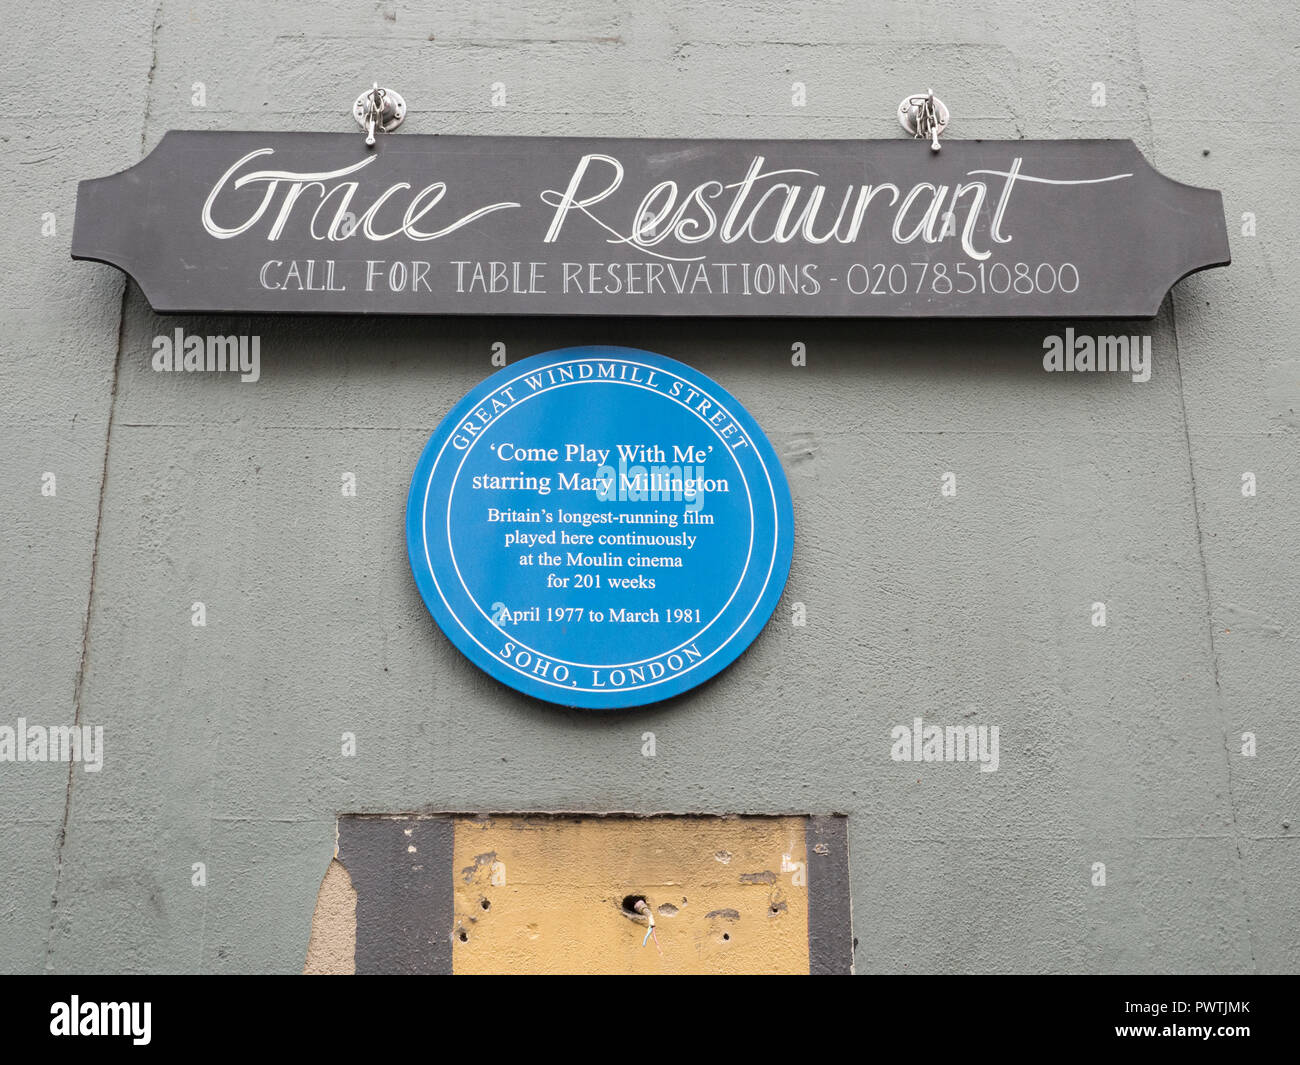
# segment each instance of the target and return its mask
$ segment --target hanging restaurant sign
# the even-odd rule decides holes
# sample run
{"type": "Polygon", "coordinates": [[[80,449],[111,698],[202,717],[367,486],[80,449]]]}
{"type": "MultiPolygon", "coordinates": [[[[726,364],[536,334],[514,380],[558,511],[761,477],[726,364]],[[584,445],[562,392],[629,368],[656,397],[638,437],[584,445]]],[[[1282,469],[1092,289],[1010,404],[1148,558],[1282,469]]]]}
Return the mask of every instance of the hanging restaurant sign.
{"type": "Polygon", "coordinates": [[[72,255],[117,266],[135,279],[158,312],[923,317],[1153,317],[1171,286],[1189,273],[1230,262],[1221,194],[1172,181],[1153,169],[1130,140],[952,141],[934,153],[911,141],[801,141],[385,136],[372,148],[350,134],[173,131],[139,164],[121,173],[79,184],[72,255]]]}

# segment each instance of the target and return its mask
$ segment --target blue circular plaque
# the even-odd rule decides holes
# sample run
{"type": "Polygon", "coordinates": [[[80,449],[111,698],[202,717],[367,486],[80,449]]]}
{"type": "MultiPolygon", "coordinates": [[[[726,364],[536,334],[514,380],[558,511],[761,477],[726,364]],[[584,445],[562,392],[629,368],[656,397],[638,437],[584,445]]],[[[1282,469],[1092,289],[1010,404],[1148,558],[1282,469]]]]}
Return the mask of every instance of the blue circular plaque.
{"type": "Polygon", "coordinates": [[[652,703],[686,691],[721,671],[745,650],[771,616],[786,582],[793,548],[793,514],[789,488],[778,458],[759,426],[731,395],[713,381],[678,361],[636,349],[592,345],[544,353],[501,369],[470,392],[437,428],[416,465],[408,500],[406,526],[410,562],[422,597],[445,634],[467,657],[498,680],[522,692],[559,704],[587,708],[620,708],[652,703]]]}

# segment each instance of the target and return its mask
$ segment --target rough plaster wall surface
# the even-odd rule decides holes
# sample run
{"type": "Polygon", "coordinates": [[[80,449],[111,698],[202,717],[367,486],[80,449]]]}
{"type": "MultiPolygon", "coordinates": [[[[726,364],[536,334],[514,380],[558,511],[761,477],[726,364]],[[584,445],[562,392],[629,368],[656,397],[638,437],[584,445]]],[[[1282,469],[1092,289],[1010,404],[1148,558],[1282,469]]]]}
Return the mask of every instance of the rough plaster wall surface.
{"type": "Polygon", "coordinates": [[[309,975],[350,975],[355,973],[355,951],[357,924],[357,893],[345,868],[338,860],[332,860],[329,865],[316,900],[303,973],[309,975]]]}
{"type": "MultiPolygon", "coordinates": [[[[1300,632],[1297,466],[1297,122],[1283,111],[1260,124],[1261,103],[1297,97],[1300,17],[1292,3],[837,3],[439,4],[306,2],[7,4],[5,100],[0,161],[0,432],[0,587],[7,716],[105,727],[105,769],[0,764],[0,970],[300,972],[338,813],[431,810],[841,811],[848,814],[857,971],[1295,971],[1300,953],[1293,678],[1300,632]],[[114,269],[67,259],[76,181],[134,163],[170,128],[351,130],[350,101],[375,78],[407,96],[411,131],[467,134],[896,137],[896,101],[931,84],[954,110],[950,137],[1129,137],[1171,178],[1223,190],[1235,263],[1184,281],[1153,323],[1152,381],[1042,373],[1043,323],[162,319],[114,269]],[[423,442],[450,406],[485,374],[496,340],[515,358],[556,347],[606,341],[658,350],[713,376],[750,408],[786,461],[798,519],[792,577],[772,625],[734,666],[703,688],[641,712],[596,715],[558,710],[504,690],[460,657],[425,613],[408,570],[401,523],[409,476],[423,442]],[[1001,726],[1000,771],[891,763],[889,729],[914,718],[1001,726]],[[151,372],[150,340],[179,324],[193,332],[261,335],[261,382],[151,372]],[[340,497],[340,472],[356,472],[357,497],[340,497]],[[357,757],[339,757],[342,732],[357,733],[357,757]],[[808,368],[789,366],[794,341],[808,345],[808,368]],[[1258,757],[1239,755],[1242,732],[1259,736],[1258,757]],[[1107,603],[1108,627],[1090,626],[1092,602],[1107,603]],[[1241,472],[1257,474],[1259,496],[1242,498],[1241,472]],[[958,497],[940,497],[939,478],[956,472],[958,497]],[[793,601],[807,604],[807,627],[788,624],[793,601]],[[657,757],[640,756],[642,732],[657,733],[657,757]],[[807,84],[807,107],[791,107],[791,82],[807,84]],[[42,472],[57,473],[57,497],[40,495],[42,472]],[[190,625],[192,602],[206,603],[207,627],[190,625]],[[1239,235],[1245,211],[1257,215],[1258,236],[1239,235]],[[56,213],[57,235],[41,237],[42,213],[56,213]],[[507,86],[506,107],[490,106],[492,83],[507,86]],[[1089,884],[1096,861],[1108,866],[1104,889],[1089,884]]],[[[1132,333],[1129,323],[1096,323],[1096,333],[1132,333]]]]}

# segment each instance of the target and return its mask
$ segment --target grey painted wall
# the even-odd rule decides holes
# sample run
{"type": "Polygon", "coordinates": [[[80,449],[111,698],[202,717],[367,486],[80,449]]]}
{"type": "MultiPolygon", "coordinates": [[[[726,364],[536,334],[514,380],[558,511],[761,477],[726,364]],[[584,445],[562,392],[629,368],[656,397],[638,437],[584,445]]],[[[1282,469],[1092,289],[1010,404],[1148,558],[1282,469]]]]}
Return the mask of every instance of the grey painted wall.
{"type": "Polygon", "coordinates": [[[1300,20],[1292,3],[922,4],[673,3],[258,3],[65,3],[49,11],[6,0],[0,176],[1,629],[6,722],[103,725],[105,769],[0,764],[0,970],[298,971],[338,812],[420,810],[842,811],[848,813],[858,970],[1295,971],[1300,956],[1296,677],[1300,396],[1297,119],[1282,106],[1300,93],[1300,20]],[[375,78],[405,93],[415,132],[697,136],[894,137],[896,101],[931,84],[954,110],[951,137],[1130,137],[1170,177],[1223,189],[1235,264],[1184,281],[1153,324],[1152,380],[1043,373],[1043,323],[177,320],[158,318],[114,269],[68,260],[75,181],[130,166],[170,128],[350,129],[350,101],[375,78]],[[799,527],[787,599],[751,651],[713,684],[648,711],[592,717],[516,697],[460,658],[425,613],[407,567],[401,521],[409,476],[423,442],[451,404],[487,373],[493,341],[516,358],[557,346],[605,341],[655,349],[708,372],[749,406],[787,462],[799,527]],[[150,340],[180,323],[199,333],[251,330],[263,338],[260,383],[151,372],[150,340]],[[892,763],[889,729],[914,718],[1001,726],[1001,769],[892,763]],[[359,757],[339,757],[342,731],[358,733],[359,757]],[[341,471],[357,473],[357,498],[339,495],[341,471]],[[792,342],[808,345],[808,368],[790,367],[792,342]],[[657,732],[658,757],[640,757],[644,730],[657,732]],[[807,627],[789,625],[791,601],[807,604],[807,627]],[[791,82],[807,84],[807,107],[791,107],[791,82]],[[958,496],[939,495],[944,471],[957,473],[958,496]],[[1108,627],[1092,627],[1092,602],[1106,602],[1108,627]],[[1242,497],[1242,472],[1256,473],[1258,497],[1242,497]],[[207,887],[191,886],[192,863],[207,863],[207,887]],[[206,603],[207,627],[190,625],[193,601],[206,603]],[[1256,214],[1258,236],[1241,235],[1242,212],[1256,214]],[[1257,757],[1240,754],[1245,731],[1258,735],[1257,757]],[[43,472],[57,474],[57,496],[41,496],[43,472]],[[507,107],[489,106],[496,81],[507,86],[507,107]]]}

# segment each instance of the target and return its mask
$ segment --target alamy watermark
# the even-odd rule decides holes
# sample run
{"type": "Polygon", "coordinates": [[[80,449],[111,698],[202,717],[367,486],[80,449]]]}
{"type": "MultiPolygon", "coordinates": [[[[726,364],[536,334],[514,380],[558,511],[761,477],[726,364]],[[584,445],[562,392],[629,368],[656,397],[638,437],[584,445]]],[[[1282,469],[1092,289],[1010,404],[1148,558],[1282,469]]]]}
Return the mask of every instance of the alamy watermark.
{"type": "Polygon", "coordinates": [[[154,338],[152,345],[152,368],[158,372],[239,372],[241,382],[252,383],[260,379],[260,335],[186,335],[181,327],[177,327],[172,335],[161,335],[154,338]]]}
{"type": "Polygon", "coordinates": [[[72,995],[68,1002],[58,1001],[50,1006],[51,1017],[49,1031],[52,1036],[94,1036],[131,1037],[133,1045],[148,1045],[151,1040],[151,1002],[109,1002],[81,1001],[78,995],[72,995]]]}
{"type": "Polygon", "coordinates": [[[1063,337],[1055,334],[1047,336],[1043,342],[1043,369],[1049,372],[1115,372],[1130,373],[1132,381],[1140,383],[1148,381],[1151,375],[1151,339],[1149,335],[1116,336],[1110,335],[1076,335],[1073,327],[1067,327],[1063,337]]]}
{"type": "Polygon", "coordinates": [[[896,762],[979,762],[979,772],[988,773],[997,772],[999,765],[999,727],[983,725],[947,725],[926,724],[917,716],[910,725],[897,725],[891,731],[892,745],[889,757],[896,762]]]}
{"type": "Polygon", "coordinates": [[[19,717],[15,726],[0,725],[0,762],[47,762],[56,763],[81,762],[84,772],[97,772],[102,769],[104,753],[103,726],[28,725],[27,719],[19,717]]]}
{"type": "Polygon", "coordinates": [[[475,489],[530,491],[547,498],[554,491],[592,493],[598,502],[684,502],[686,523],[713,524],[713,516],[700,514],[709,495],[730,494],[732,487],[729,477],[708,475],[703,467],[713,447],[673,447],[671,465],[668,452],[657,445],[618,445],[618,465],[611,465],[612,449],[594,449],[576,443],[558,447],[528,448],[505,442],[490,446],[497,459],[513,468],[526,469],[531,464],[552,464],[560,461],[598,464],[593,473],[561,472],[555,475],[520,473],[475,475],[471,483],[475,489]]]}

